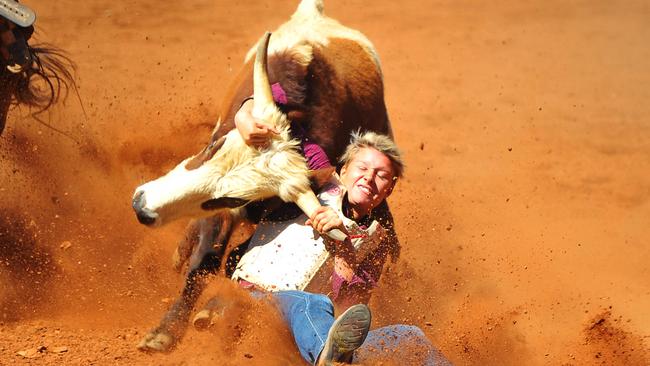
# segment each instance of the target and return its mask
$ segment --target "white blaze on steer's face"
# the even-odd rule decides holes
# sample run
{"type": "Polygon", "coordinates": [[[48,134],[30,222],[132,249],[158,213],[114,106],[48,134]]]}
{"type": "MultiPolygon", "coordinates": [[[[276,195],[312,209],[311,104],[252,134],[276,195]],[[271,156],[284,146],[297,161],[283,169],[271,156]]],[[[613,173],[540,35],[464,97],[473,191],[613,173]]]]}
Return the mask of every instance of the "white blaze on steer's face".
{"type": "Polygon", "coordinates": [[[363,217],[384,200],[391,192],[395,182],[394,170],[390,160],[386,155],[373,148],[367,147],[359,150],[354,156],[341,170],[341,181],[346,188],[348,201],[352,209],[353,215],[357,218],[363,217]]]}

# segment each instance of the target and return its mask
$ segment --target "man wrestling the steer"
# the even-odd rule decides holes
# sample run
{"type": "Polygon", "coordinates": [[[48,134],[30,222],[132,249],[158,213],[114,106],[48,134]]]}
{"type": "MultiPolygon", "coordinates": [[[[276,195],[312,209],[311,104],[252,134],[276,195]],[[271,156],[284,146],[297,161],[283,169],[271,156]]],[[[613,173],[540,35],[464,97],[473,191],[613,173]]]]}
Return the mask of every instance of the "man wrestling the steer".
{"type": "MultiPolygon", "coordinates": [[[[430,365],[447,363],[429,342],[419,328],[405,325],[388,326],[370,332],[371,314],[367,304],[371,291],[376,285],[389,253],[395,253],[396,238],[390,236],[380,222],[382,217],[373,213],[391,193],[404,168],[399,150],[389,137],[371,132],[353,134],[351,142],[342,157],[340,175],[333,173],[328,181],[322,186],[318,197],[323,206],[308,218],[303,215],[284,221],[262,220],[250,241],[246,252],[239,261],[232,276],[243,287],[249,289],[254,297],[270,299],[276,306],[289,327],[302,357],[311,364],[328,365],[334,362],[362,361],[375,353],[389,351],[398,358],[402,342],[425,349],[425,364],[430,365]],[[329,275],[327,261],[330,256],[334,257],[330,285],[330,296],[306,291],[315,289],[320,279],[329,275]],[[348,240],[336,242],[323,234],[335,227],[347,234],[348,240]],[[335,304],[343,313],[335,319],[335,304]]],[[[248,116],[237,118],[238,128],[242,131],[241,125],[259,123],[248,116]]],[[[262,144],[264,139],[245,136],[246,140],[262,144]]],[[[252,125],[264,134],[273,133],[257,125],[252,125]]],[[[245,114],[246,103],[241,107],[245,114]]]]}

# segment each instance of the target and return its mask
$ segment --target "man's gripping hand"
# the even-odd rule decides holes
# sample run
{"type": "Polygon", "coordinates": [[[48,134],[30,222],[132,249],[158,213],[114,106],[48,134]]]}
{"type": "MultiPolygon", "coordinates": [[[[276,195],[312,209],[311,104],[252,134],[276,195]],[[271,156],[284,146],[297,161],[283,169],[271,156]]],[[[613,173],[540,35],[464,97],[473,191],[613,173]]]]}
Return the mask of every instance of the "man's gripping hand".
{"type": "Polygon", "coordinates": [[[321,206],[312,213],[310,218],[306,221],[306,225],[310,225],[317,231],[321,234],[325,234],[329,231],[333,229],[337,229],[341,230],[344,234],[348,235],[347,229],[344,225],[342,220],[336,212],[330,207],[325,206],[321,206]]]}
{"type": "Polygon", "coordinates": [[[265,147],[272,136],[278,134],[279,132],[275,127],[267,124],[263,121],[252,116],[253,100],[249,99],[244,102],[234,117],[235,124],[240,134],[247,145],[257,147],[265,147]]]}

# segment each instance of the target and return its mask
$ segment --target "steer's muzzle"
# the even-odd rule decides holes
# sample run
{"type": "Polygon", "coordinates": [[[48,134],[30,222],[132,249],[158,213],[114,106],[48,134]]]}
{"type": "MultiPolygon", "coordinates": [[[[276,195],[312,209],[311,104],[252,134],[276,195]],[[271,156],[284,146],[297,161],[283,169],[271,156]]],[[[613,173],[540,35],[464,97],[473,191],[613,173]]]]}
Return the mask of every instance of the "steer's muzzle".
{"type": "Polygon", "coordinates": [[[146,204],[145,196],[144,195],[144,191],[138,191],[134,196],[132,203],[132,206],[136,214],[138,221],[142,224],[149,226],[154,226],[158,218],[158,214],[144,207],[146,204]]]}

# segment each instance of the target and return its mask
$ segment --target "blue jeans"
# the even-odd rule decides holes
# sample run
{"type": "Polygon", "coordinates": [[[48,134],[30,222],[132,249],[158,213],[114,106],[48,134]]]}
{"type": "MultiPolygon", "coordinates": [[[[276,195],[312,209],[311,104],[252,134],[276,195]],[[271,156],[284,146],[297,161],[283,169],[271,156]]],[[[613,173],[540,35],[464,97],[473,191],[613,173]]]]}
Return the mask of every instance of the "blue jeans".
{"type": "Polygon", "coordinates": [[[440,366],[450,366],[451,364],[430,342],[419,327],[410,325],[397,324],[387,326],[370,331],[363,345],[355,351],[353,362],[358,363],[371,365],[383,363],[380,361],[393,361],[398,364],[407,365],[440,366]]]}
{"type": "Polygon", "coordinates": [[[287,323],[292,333],[301,355],[305,360],[311,364],[315,363],[324,346],[329,330],[334,322],[334,308],[332,302],[327,296],[320,294],[315,294],[302,291],[281,291],[271,293],[271,297],[275,300],[276,305],[280,311],[283,318],[287,323]]]}
{"type": "MultiPolygon", "coordinates": [[[[283,291],[270,293],[291,331],[302,356],[309,364],[314,364],[324,346],[330,328],[334,322],[334,308],[330,299],[326,295],[308,293],[303,291],[283,291]]],[[[377,361],[390,359],[406,365],[422,365],[429,366],[450,364],[442,355],[428,340],[420,328],[406,325],[391,325],[370,331],[364,343],[355,353],[354,362],[361,362],[373,364],[377,361]]]]}

